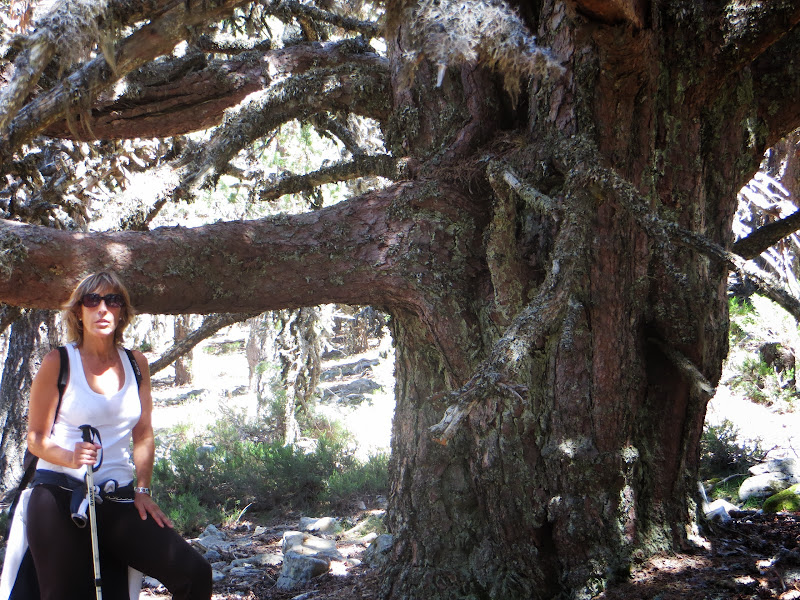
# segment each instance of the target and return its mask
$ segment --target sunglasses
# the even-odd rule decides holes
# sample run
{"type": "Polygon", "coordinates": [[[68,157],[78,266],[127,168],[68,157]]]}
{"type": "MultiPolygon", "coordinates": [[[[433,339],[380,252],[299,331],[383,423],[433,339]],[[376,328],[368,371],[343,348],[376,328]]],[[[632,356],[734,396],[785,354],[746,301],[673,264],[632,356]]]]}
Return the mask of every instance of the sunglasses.
{"type": "Polygon", "coordinates": [[[121,294],[113,293],[102,296],[96,293],[91,293],[83,295],[81,302],[86,308],[93,308],[98,306],[103,300],[108,308],[118,308],[124,306],[125,302],[124,298],[121,294]]]}

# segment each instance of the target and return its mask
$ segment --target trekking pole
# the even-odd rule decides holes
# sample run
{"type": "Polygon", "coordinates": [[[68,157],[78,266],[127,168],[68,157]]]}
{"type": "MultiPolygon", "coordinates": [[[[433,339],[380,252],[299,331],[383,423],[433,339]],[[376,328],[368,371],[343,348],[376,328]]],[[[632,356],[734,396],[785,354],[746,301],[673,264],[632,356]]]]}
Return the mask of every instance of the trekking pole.
{"type": "MultiPolygon", "coordinates": [[[[95,580],[94,581],[97,600],[102,600],[102,587],[100,571],[100,564],[96,523],[95,494],[93,476],[93,465],[86,464],[86,481],[89,503],[89,513],[94,571],[95,580]]],[[[82,438],[84,442],[92,442],[91,426],[87,424],[79,427],[82,432],[82,438]]]]}

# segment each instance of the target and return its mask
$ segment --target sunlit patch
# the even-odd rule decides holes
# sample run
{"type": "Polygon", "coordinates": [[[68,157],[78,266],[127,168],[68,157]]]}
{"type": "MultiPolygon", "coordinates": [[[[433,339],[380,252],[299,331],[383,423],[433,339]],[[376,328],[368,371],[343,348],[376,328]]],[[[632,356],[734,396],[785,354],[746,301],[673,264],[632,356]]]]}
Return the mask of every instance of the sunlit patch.
{"type": "Polygon", "coordinates": [[[558,445],[559,449],[562,453],[570,458],[573,458],[577,452],[578,448],[578,443],[574,440],[565,440],[558,445]]]}
{"type": "Polygon", "coordinates": [[[335,576],[343,576],[347,575],[348,570],[348,566],[346,562],[336,561],[331,561],[330,567],[329,574],[335,576]]]}

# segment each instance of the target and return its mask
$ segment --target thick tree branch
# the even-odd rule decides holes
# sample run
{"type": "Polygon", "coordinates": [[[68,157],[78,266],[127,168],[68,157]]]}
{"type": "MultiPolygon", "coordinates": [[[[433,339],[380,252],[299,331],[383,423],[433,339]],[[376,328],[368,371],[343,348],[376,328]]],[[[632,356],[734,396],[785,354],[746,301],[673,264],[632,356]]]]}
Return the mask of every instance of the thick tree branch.
{"type": "Polygon", "coordinates": [[[246,320],[255,316],[260,313],[231,313],[227,314],[214,314],[206,316],[200,326],[184,338],[174,344],[156,360],[149,364],[150,375],[152,375],[162,370],[192,350],[195,346],[221,329],[230,325],[246,320]]]}
{"type": "Polygon", "coordinates": [[[123,139],[173,136],[209,128],[220,124],[225,110],[238,104],[246,95],[266,87],[276,78],[303,73],[313,68],[332,67],[348,64],[354,69],[381,61],[365,44],[351,40],[335,42],[301,44],[275,50],[246,52],[234,59],[206,61],[204,55],[194,55],[194,59],[182,58],[164,61],[154,66],[148,65],[147,74],[131,73],[127,82],[129,91],[117,98],[95,102],[86,122],[84,115],[77,115],[74,128],[62,121],[47,128],[44,133],[51,136],[69,139],[123,139]],[[188,60],[196,64],[183,66],[188,60]]]}
{"type": "Polygon", "coordinates": [[[36,87],[42,72],[55,53],[55,47],[46,34],[34,34],[29,45],[17,58],[14,65],[14,76],[9,83],[0,93],[0,132],[4,131],[13,117],[15,116],[36,87]]]}
{"type": "Polygon", "coordinates": [[[21,110],[4,131],[0,129],[0,164],[6,163],[19,146],[31,140],[36,134],[62,118],[74,107],[89,107],[96,96],[126,74],[157,57],[172,51],[175,45],[187,37],[191,27],[230,14],[236,6],[243,4],[246,0],[219,0],[190,7],[187,3],[177,2],[159,18],[152,20],[119,43],[115,56],[113,71],[102,56],[95,58],[50,90],[40,95],[21,110]]]}
{"type": "Polygon", "coordinates": [[[260,201],[269,201],[277,199],[284,195],[310,191],[322,185],[341,181],[345,181],[361,177],[378,176],[393,180],[399,179],[398,166],[398,160],[388,155],[381,155],[377,156],[359,156],[350,161],[322,168],[314,172],[302,175],[290,175],[282,177],[274,184],[263,189],[258,195],[260,201]]]}
{"type": "Polygon", "coordinates": [[[388,116],[389,74],[383,61],[376,60],[369,66],[353,70],[350,65],[327,69],[313,70],[303,75],[284,80],[278,84],[253,97],[223,124],[219,128],[205,149],[202,162],[190,167],[178,195],[189,193],[201,184],[208,174],[221,172],[230,159],[241,150],[285,122],[295,119],[305,120],[315,113],[332,110],[344,110],[381,120],[388,116]]]}
{"type": "MultiPolygon", "coordinates": [[[[295,217],[282,215],[255,221],[223,222],[196,228],[170,227],[145,232],[129,231],[86,234],[0,220],[0,302],[16,306],[59,307],[83,275],[107,268],[118,272],[131,289],[134,305],[143,312],[172,314],[226,312],[256,312],[329,303],[360,304],[378,306],[420,307],[423,287],[430,284],[418,274],[437,264],[449,281],[468,281],[478,267],[467,260],[480,260],[474,253],[475,239],[464,232],[473,230],[473,209],[456,190],[416,180],[295,217]],[[464,258],[456,262],[450,252],[464,258]]],[[[427,315],[436,327],[436,314],[427,315]]]]}
{"type": "Polygon", "coordinates": [[[276,14],[283,13],[298,17],[303,17],[311,19],[318,22],[326,22],[346,30],[360,33],[367,38],[378,37],[380,30],[379,26],[376,22],[364,21],[342,16],[326,11],[321,10],[312,6],[291,0],[284,0],[277,5],[276,14]]]}
{"type": "Polygon", "coordinates": [[[755,258],[782,239],[799,230],[800,230],[800,210],[782,219],[767,224],[759,228],[746,237],[739,240],[733,246],[733,252],[749,260],[755,258]]]}
{"type": "MultiPolygon", "coordinates": [[[[21,37],[23,46],[16,55],[14,66],[14,77],[6,88],[0,94],[0,132],[4,131],[10,121],[18,112],[26,100],[34,91],[41,75],[48,63],[59,50],[57,42],[62,37],[61,43],[73,43],[74,40],[64,39],[63,20],[56,14],[49,14],[35,24],[36,30],[29,38],[21,37]]],[[[174,4],[176,0],[131,1],[125,0],[109,0],[104,10],[105,21],[114,23],[119,27],[125,27],[149,15],[152,19],[161,15],[169,4],[174,4]]]]}
{"type": "Polygon", "coordinates": [[[209,128],[218,125],[226,109],[236,105],[250,93],[263,88],[266,82],[259,63],[245,56],[243,60],[215,61],[201,69],[182,74],[177,78],[168,78],[155,84],[138,87],[133,94],[127,94],[112,101],[97,101],[90,111],[76,116],[73,127],[65,119],[45,129],[44,135],[65,139],[78,139],[83,141],[161,137],[169,137],[209,128]]]}

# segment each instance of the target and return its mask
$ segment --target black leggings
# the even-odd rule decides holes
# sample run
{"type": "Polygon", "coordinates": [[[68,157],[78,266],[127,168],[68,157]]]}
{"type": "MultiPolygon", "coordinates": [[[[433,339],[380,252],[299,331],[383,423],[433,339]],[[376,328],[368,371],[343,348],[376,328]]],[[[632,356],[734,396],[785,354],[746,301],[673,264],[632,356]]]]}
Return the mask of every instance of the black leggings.
{"type": "MultiPolygon", "coordinates": [[[[150,516],[143,521],[133,504],[106,501],[96,507],[97,523],[103,598],[107,600],[128,600],[127,566],[130,566],[157,579],[167,587],[175,599],[188,600],[210,600],[212,592],[211,567],[207,561],[170,527],[160,528],[150,516]]],[[[27,535],[39,582],[42,600],[72,600],[95,597],[93,565],[89,526],[79,529],[71,520],[69,507],[70,493],[56,486],[38,485],[33,489],[28,506],[27,535]]]]}

